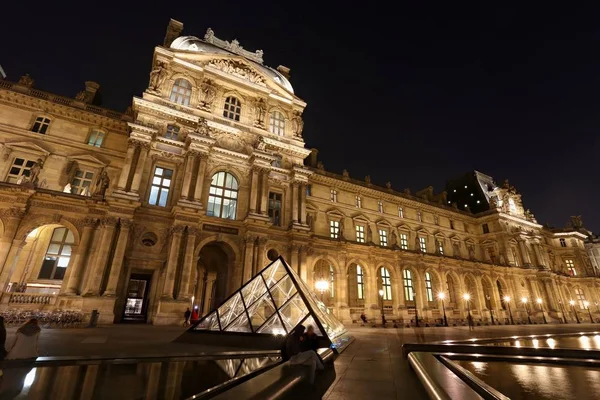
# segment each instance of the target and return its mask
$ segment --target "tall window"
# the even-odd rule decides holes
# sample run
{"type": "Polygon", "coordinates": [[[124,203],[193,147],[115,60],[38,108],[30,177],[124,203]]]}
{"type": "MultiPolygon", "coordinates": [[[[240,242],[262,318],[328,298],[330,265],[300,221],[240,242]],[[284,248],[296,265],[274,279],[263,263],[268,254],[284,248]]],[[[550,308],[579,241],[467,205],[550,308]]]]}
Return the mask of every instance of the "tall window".
{"type": "Polygon", "coordinates": [[[192,85],[188,80],[184,79],[177,79],[174,84],[171,92],[170,101],[182,105],[187,106],[189,105],[192,91],[192,85]]]}
{"type": "Polygon", "coordinates": [[[413,301],[414,299],[414,290],[411,271],[407,269],[406,269],[404,270],[403,271],[403,280],[404,284],[405,300],[408,301],[413,301]]]}
{"type": "Polygon", "coordinates": [[[355,199],[356,201],[356,207],[358,208],[362,208],[362,199],[361,197],[357,195],[355,199]]]}
{"type": "Polygon", "coordinates": [[[164,137],[168,139],[174,140],[178,140],[179,137],[180,127],[176,125],[170,124],[167,127],[164,137]]]}
{"type": "Polygon", "coordinates": [[[365,227],[361,225],[357,225],[355,226],[356,232],[356,241],[360,243],[365,243],[365,227]]]}
{"type": "Polygon", "coordinates": [[[337,190],[333,189],[331,189],[330,192],[330,201],[333,202],[337,202],[337,190]]]}
{"type": "Polygon", "coordinates": [[[417,211],[417,220],[418,222],[422,222],[422,215],[421,211],[417,211]]]}
{"type": "Polygon", "coordinates": [[[29,160],[22,158],[15,158],[7,176],[7,182],[12,183],[17,183],[17,182],[21,176],[29,177],[30,169],[34,164],[36,162],[33,160],[29,160]]]}
{"type": "Polygon", "coordinates": [[[357,289],[358,299],[364,299],[364,277],[362,269],[358,264],[356,269],[357,277],[357,289]]]}
{"type": "Polygon", "coordinates": [[[285,118],[283,114],[279,111],[275,111],[270,114],[270,118],[269,129],[271,133],[281,136],[283,136],[285,132],[285,118]]]}
{"type": "Polygon", "coordinates": [[[420,250],[421,252],[425,253],[427,252],[426,243],[426,238],[419,236],[421,237],[418,237],[419,244],[420,250]]]}
{"type": "Polygon", "coordinates": [[[89,171],[78,169],[75,173],[71,183],[71,193],[76,194],[85,194],[90,195],[90,188],[92,184],[94,175],[93,171],[89,171]]]}
{"type": "Polygon", "coordinates": [[[48,128],[51,121],[49,118],[43,117],[37,117],[32,127],[31,131],[37,133],[44,134],[46,133],[48,128]]]}
{"type": "Polygon", "coordinates": [[[496,281],[498,282],[496,282],[499,295],[502,309],[506,310],[506,306],[504,298],[504,294],[502,286],[499,280],[496,281]]]}
{"type": "Polygon", "coordinates": [[[60,280],[64,278],[65,272],[70,260],[74,238],[73,233],[68,229],[64,227],[58,227],[53,230],[52,236],[42,264],[38,278],[41,279],[53,279],[60,280]]]}
{"type": "Polygon", "coordinates": [[[559,240],[561,248],[562,247],[567,247],[567,244],[565,239],[564,238],[560,238],[559,240]]]}
{"type": "Polygon", "coordinates": [[[382,229],[379,229],[379,233],[380,245],[383,246],[387,246],[388,242],[387,233],[387,231],[382,229]]]}
{"type": "Polygon", "coordinates": [[[404,214],[403,209],[402,207],[398,207],[398,215],[400,218],[404,218],[404,214]]]}
{"type": "Polygon", "coordinates": [[[383,203],[384,202],[380,201],[378,203],[378,210],[381,214],[382,213],[384,212],[383,203]]]}
{"type": "Polygon", "coordinates": [[[330,223],[330,237],[333,239],[338,239],[339,235],[340,226],[340,222],[331,220],[330,223]]]}
{"type": "Polygon", "coordinates": [[[330,265],[329,268],[329,287],[330,297],[333,298],[334,298],[335,290],[334,283],[335,285],[335,276],[334,269],[332,265],[330,265]]]}
{"type": "Polygon", "coordinates": [[[428,302],[432,302],[434,301],[433,292],[433,288],[432,283],[431,276],[429,272],[425,272],[425,280],[426,294],[427,300],[428,302]]]}
{"type": "Polygon", "coordinates": [[[584,293],[582,289],[578,287],[577,286],[574,290],[576,297],[576,299],[579,305],[580,309],[585,309],[585,305],[584,303],[586,299],[584,293]]]}
{"type": "Polygon", "coordinates": [[[381,267],[380,272],[382,281],[383,299],[384,300],[392,300],[391,281],[390,273],[389,272],[385,267],[381,267]]]}
{"type": "Polygon", "coordinates": [[[168,197],[172,179],[173,171],[172,170],[160,167],[156,167],[154,171],[150,193],[149,202],[150,205],[155,205],[163,207],[166,207],[168,197]]]}
{"type": "Polygon", "coordinates": [[[566,258],[565,263],[567,267],[568,274],[572,276],[577,276],[577,272],[574,265],[574,261],[571,259],[567,259],[566,258]]]}
{"type": "Polygon", "coordinates": [[[400,245],[401,249],[406,250],[408,250],[408,238],[407,234],[401,233],[400,236],[400,245]]]}
{"type": "Polygon", "coordinates": [[[282,198],[282,194],[273,192],[269,192],[269,203],[268,214],[271,221],[274,225],[279,226],[281,225],[281,218],[282,198]]]}
{"type": "Polygon", "coordinates": [[[241,110],[241,103],[236,97],[230,96],[226,98],[224,105],[223,116],[226,118],[238,121],[240,120],[241,110]]]}
{"type": "Polygon", "coordinates": [[[227,219],[236,219],[236,213],[238,194],[238,180],[231,174],[223,171],[215,174],[212,178],[209,194],[207,215],[227,219]]]}
{"type": "Polygon", "coordinates": [[[306,184],[306,196],[311,196],[311,191],[312,187],[309,183],[307,186],[306,184]]]}
{"type": "Polygon", "coordinates": [[[95,129],[93,129],[90,134],[89,138],[88,139],[88,145],[96,147],[101,147],[104,139],[105,133],[99,130],[95,129]]]}
{"type": "Polygon", "coordinates": [[[438,240],[437,242],[437,246],[438,254],[443,256],[444,254],[444,249],[442,240],[438,240]]]}

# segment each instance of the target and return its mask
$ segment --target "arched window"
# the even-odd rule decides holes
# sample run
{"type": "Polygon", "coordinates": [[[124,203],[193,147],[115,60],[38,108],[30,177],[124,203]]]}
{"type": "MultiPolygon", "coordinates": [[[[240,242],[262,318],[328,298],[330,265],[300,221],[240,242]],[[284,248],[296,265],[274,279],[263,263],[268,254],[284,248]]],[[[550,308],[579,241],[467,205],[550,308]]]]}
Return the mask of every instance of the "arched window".
{"type": "Polygon", "coordinates": [[[72,251],[72,246],[74,242],[74,237],[72,232],[65,227],[59,227],[54,229],[38,276],[39,279],[47,279],[60,280],[64,278],[67,267],[69,263],[72,251]]]}
{"type": "Polygon", "coordinates": [[[579,287],[575,287],[574,290],[576,296],[576,300],[579,305],[580,309],[585,309],[585,305],[584,303],[586,300],[583,290],[579,287]]]}
{"type": "Polygon", "coordinates": [[[330,286],[329,284],[330,297],[333,299],[335,291],[334,293],[335,287],[334,289],[335,278],[334,269],[332,265],[330,265],[329,268],[329,280],[330,286]]]}
{"type": "Polygon", "coordinates": [[[385,267],[381,267],[380,271],[383,294],[383,300],[392,300],[391,281],[390,273],[389,272],[385,267]]]}
{"type": "Polygon", "coordinates": [[[175,103],[182,105],[187,106],[189,105],[192,91],[192,85],[188,80],[184,79],[177,79],[174,84],[171,93],[170,100],[175,103]]]}
{"type": "Polygon", "coordinates": [[[223,116],[226,118],[238,121],[240,120],[241,110],[241,103],[236,97],[230,96],[226,98],[224,105],[223,116]]]}
{"type": "Polygon", "coordinates": [[[498,279],[496,283],[500,299],[501,306],[504,311],[506,308],[506,306],[504,298],[505,297],[504,294],[502,286],[499,280],[498,279]]]}
{"type": "Polygon", "coordinates": [[[451,275],[449,273],[447,276],[447,284],[448,298],[450,303],[456,303],[456,293],[454,281],[451,275]]]}
{"type": "Polygon", "coordinates": [[[433,288],[432,283],[431,276],[429,272],[425,272],[425,280],[426,294],[427,300],[428,302],[432,302],[434,301],[433,292],[433,288]]]}
{"type": "Polygon", "coordinates": [[[283,136],[285,132],[285,117],[280,111],[275,111],[270,114],[269,131],[274,134],[281,136],[283,136]]]}
{"type": "Polygon", "coordinates": [[[405,300],[408,301],[413,301],[414,299],[414,290],[411,271],[407,269],[406,268],[403,272],[404,289],[405,293],[405,300]]]}
{"type": "Polygon", "coordinates": [[[238,194],[238,183],[235,177],[229,173],[225,172],[217,172],[212,178],[209,194],[207,213],[208,216],[213,216],[226,219],[235,219],[238,194]]]}
{"type": "Polygon", "coordinates": [[[364,277],[362,269],[359,264],[356,266],[357,286],[357,293],[358,299],[364,299],[364,277]]]}
{"type": "Polygon", "coordinates": [[[31,131],[36,133],[45,134],[48,128],[51,121],[49,118],[43,117],[37,117],[32,127],[31,131]]]}

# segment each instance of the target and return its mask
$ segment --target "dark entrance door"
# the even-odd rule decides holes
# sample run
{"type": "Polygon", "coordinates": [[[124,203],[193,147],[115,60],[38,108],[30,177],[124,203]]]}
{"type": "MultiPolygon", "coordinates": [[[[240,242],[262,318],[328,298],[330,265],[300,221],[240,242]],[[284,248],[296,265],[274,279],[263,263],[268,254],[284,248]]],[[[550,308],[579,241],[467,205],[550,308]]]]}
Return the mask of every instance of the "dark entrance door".
{"type": "Polygon", "coordinates": [[[123,321],[140,322],[146,322],[147,317],[148,299],[152,275],[150,274],[131,274],[128,285],[126,295],[125,309],[123,316],[123,321]]]}

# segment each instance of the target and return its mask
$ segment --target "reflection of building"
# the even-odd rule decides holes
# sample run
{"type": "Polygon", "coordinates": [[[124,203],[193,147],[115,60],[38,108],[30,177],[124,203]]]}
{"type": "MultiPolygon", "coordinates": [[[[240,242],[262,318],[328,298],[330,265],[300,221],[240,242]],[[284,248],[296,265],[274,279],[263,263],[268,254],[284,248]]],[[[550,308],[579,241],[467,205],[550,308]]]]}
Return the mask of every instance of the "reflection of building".
{"type": "MultiPolygon", "coordinates": [[[[135,319],[158,323],[175,323],[192,301],[206,312],[278,255],[283,255],[311,286],[317,278],[331,282],[325,300],[342,320],[357,319],[362,311],[376,317],[380,308],[379,289],[383,290],[383,306],[390,317],[409,319],[416,306],[423,319],[441,318],[440,291],[446,292],[450,317],[463,318],[466,308],[461,294],[468,291],[472,296],[470,307],[476,319],[489,319],[489,310],[506,317],[502,297],[541,299],[554,318],[561,312],[559,304],[578,299],[598,300],[597,283],[585,252],[583,235],[576,227],[560,231],[545,229],[522,204],[521,195],[507,182],[499,186],[490,177],[477,172],[448,186],[453,191],[434,195],[432,187],[412,194],[372,185],[369,176],[363,181],[325,171],[313,152],[308,167],[303,164],[309,153],[302,138],[302,113],[306,104],[294,94],[287,67],[269,68],[262,63],[263,51],[247,52],[237,41],[223,42],[209,29],[203,39],[181,35],[182,24],[171,20],[163,46],[155,48],[149,86],[124,115],[94,105],[99,85],[91,81],[73,100],[33,89],[33,78],[25,76],[15,83],[0,80],[0,139],[1,143],[0,186],[0,282],[6,290],[26,290],[25,295],[3,294],[2,307],[33,307],[26,301],[63,309],[100,310],[101,321],[135,319]]],[[[524,315],[524,306],[512,303],[516,315],[524,315]]]]}

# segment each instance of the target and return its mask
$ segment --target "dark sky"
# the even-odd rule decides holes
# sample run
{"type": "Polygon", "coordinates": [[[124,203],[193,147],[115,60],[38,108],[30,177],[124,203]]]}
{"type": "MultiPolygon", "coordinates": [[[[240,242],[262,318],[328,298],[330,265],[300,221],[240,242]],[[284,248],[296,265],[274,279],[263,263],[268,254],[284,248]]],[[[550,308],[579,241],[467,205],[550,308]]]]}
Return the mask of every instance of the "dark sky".
{"type": "Polygon", "coordinates": [[[326,169],[339,173],[345,167],[353,177],[372,176],[373,182],[382,185],[389,180],[397,190],[409,187],[414,191],[430,185],[441,192],[446,180],[475,169],[494,176],[499,183],[506,177],[522,192],[525,207],[533,211],[540,222],[562,227],[571,215],[582,215],[588,230],[600,231],[598,159],[600,155],[600,10],[562,2],[560,8],[525,6],[504,8],[458,2],[409,2],[391,7],[392,2],[320,2],[314,7],[310,2],[222,1],[120,2],[78,2],[71,5],[47,2],[43,6],[23,1],[3,3],[0,30],[0,63],[12,81],[27,71],[35,78],[37,88],[73,97],[88,79],[100,83],[105,107],[123,110],[146,88],[154,46],[162,43],[167,22],[171,17],[184,22],[184,33],[202,37],[207,27],[212,27],[217,37],[229,40],[237,38],[247,50],[263,49],[267,66],[290,66],[295,93],[307,102],[304,136],[308,146],[318,148],[326,169]]]}

